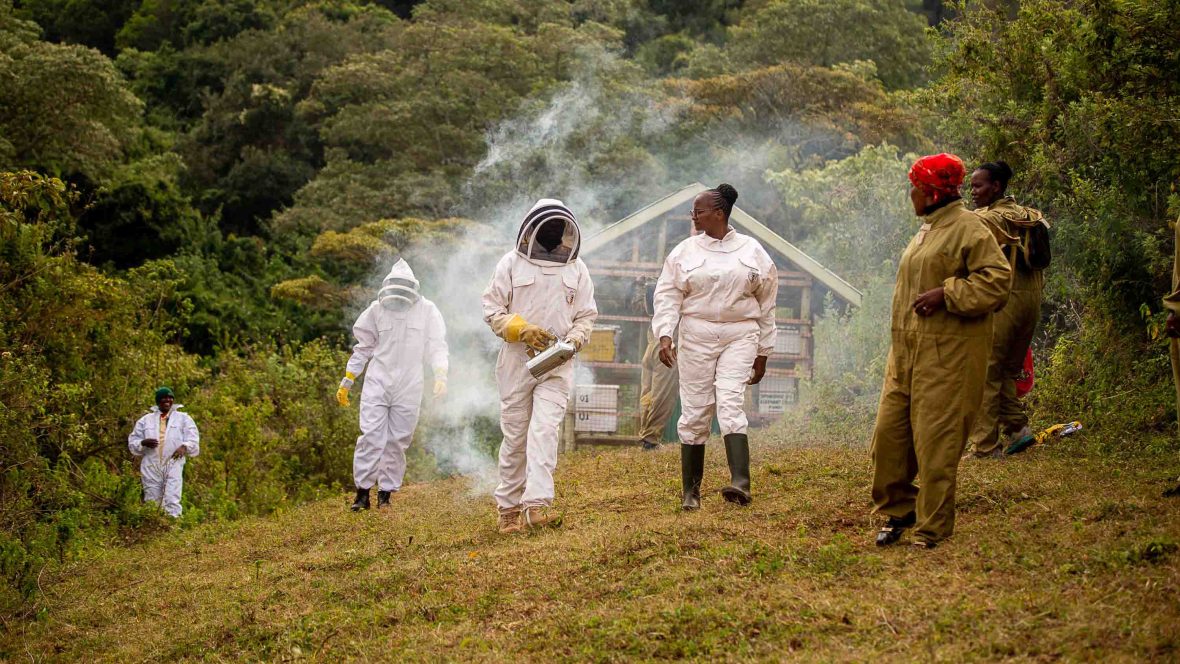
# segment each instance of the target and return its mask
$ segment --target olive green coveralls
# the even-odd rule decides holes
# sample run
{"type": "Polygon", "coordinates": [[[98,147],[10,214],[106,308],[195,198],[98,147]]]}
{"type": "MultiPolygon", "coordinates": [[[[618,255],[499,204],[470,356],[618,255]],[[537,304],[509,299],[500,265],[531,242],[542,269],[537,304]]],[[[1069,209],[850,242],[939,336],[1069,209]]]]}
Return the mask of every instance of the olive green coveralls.
{"type": "MultiPolygon", "coordinates": [[[[1175,238],[1174,261],[1172,281],[1172,292],[1163,299],[1163,307],[1180,317],[1180,218],[1175,223],[1175,238]]],[[[1170,356],[1176,393],[1178,417],[1180,414],[1180,339],[1172,338],[1169,342],[1170,356]]]]}
{"type": "Polygon", "coordinates": [[[1004,304],[1009,292],[1010,267],[993,236],[980,218],[957,200],[925,217],[922,229],[910,242],[900,260],[892,306],[891,345],[871,449],[874,472],[872,491],[875,512],[901,518],[916,510],[915,538],[931,544],[951,536],[954,526],[954,501],[958,464],[980,404],[991,347],[992,313],[1004,304]],[[945,308],[925,318],[916,314],[911,306],[920,294],[940,286],[945,288],[945,308]],[[915,476],[920,478],[921,488],[914,486],[915,476]]]}
{"type": "Polygon", "coordinates": [[[1017,254],[1027,250],[1027,228],[1043,221],[1040,211],[1018,205],[1010,195],[975,213],[987,222],[1002,245],[1012,271],[1010,294],[1006,305],[993,316],[992,346],[980,409],[970,441],[976,456],[989,456],[1001,447],[1001,433],[1009,435],[1024,428],[1029,421],[1022,404],[1016,393],[1016,381],[1022,373],[1024,361],[1040,316],[1044,278],[1042,270],[1031,270],[1018,266],[1017,254]]]}

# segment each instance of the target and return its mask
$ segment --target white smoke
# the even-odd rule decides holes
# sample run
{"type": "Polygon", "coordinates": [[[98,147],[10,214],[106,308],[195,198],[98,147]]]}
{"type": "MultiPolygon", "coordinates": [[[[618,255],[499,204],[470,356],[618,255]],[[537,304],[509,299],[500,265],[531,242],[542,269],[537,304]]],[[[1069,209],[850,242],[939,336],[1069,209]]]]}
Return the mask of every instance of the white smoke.
{"type": "MultiPolygon", "coordinates": [[[[543,100],[532,100],[519,114],[487,132],[487,152],[463,188],[462,203],[454,214],[474,220],[478,224],[457,241],[402,248],[422,283],[424,294],[438,305],[447,324],[450,355],[449,396],[441,402],[427,402],[419,438],[444,470],[470,477],[472,493],[488,493],[498,476],[487,439],[498,439],[498,392],[493,369],[502,342],[491,333],[483,319],[479,299],[499,258],[512,248],[521,219],[537,198],[559,198],[576,212],[584,238],[610,222],[692,182],[732,182],[744,193],[739,205],[757,213],[759,205],[775,205],[779,194],[762,179],[769,166],[784,167],[799,137],[815,135],[813,131],[785,121],[756,133],[726,133],[689,137],[671,134],[680,124],[682,106],[658,103],[660,98],[634,64],[603,51],[585,51],[573,79],[543,100]]],[[[593,383],[592,371],[583,368],[574,379],[577,384],[593,383]]],[[[374,289],[390,266],[386,262],[374,268],[374,289]]]]}

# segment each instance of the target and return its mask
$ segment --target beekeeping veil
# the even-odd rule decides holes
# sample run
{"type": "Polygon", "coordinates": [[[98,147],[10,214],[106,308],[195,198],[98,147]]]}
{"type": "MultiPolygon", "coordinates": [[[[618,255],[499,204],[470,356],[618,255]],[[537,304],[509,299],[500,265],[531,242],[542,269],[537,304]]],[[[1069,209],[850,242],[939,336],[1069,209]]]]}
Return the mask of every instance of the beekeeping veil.
{"type": "Polygon", "coordinates": [[[377,298],[383,308],[394,311],[404,311],[412,306],[419,300],[419,283],[407,262],[403,259],[399,259],[394,265],[388,275],[384,280],[377,298]]]}
{"type": "Polygon", "coordinates": [[[563,265],[573,262],[578,256],[580,245],[580,231],[576,220],[571,210],[560,201],[555,199],[539,199],[527,213],[521,225],[517,240],[517,251],[520,255],[533,262],[555,265],[563,265]]]}

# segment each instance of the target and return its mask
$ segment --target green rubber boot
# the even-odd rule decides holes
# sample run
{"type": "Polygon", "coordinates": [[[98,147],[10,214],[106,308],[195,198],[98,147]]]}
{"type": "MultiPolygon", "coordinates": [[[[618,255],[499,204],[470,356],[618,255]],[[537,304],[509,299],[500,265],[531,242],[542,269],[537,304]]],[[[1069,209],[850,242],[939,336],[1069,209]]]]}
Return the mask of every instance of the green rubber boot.
{"type": "Polygon", "coordinates": [[[749,447],[748,436],[744,434],[728,434],[724,438],[727,460],[731,475],[731,485],[723,488],[721,492],[725,500],[742,505],[747,505],[753,500],[750,492],[749,447]]]}
{"type": "Polygon", "coordinates": [[[691,445],[681,444],[681,455],[683,498],[682,509],[687,510],[700,510],[700,488],[703,476],[705,452],[705,445],[691,445]]]}

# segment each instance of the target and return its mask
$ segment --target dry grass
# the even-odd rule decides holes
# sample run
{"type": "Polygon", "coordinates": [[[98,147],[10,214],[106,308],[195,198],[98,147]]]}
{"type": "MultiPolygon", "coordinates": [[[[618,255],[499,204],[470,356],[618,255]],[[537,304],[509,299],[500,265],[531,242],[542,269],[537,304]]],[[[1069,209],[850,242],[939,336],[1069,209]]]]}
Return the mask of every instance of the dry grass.
{"type": "MultiPolygon", "coordinates": [[[[496,535],[490,500],[470,495],[462,479],[409,486],[387,511],[350,514],[343,495],[268,518],[171,533],[134,547],[113,549],[44,578],[39,619],[9,622],[0,640],[0,658],[74,660],[264,659],[513,661],[663,659],[804,660],[1174,660],[1180,657],[1180,498],[1160,497],[1167,479],[1178,473],[1176,458],[1124,460],[1086,456],[1080,440],[1002,462],[964,462],[961,475],[959,531],[949,543],[929,553],[907,547],[878,550],[871,543],[876,523],[867,513],[869,470],[864,450],[781,447],[756,451],[753,506],[737,509],[710,492],[700,514],[678,512],[678,451],[591,450],[561,458],[558,497],[568,516],[563,530],[508,537],[496,535]]],[[[725,478],[722,450],[711,446],[705,488],[717,488],[725,478]]]]}

